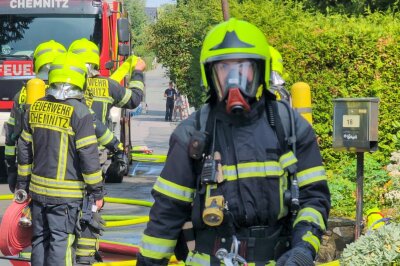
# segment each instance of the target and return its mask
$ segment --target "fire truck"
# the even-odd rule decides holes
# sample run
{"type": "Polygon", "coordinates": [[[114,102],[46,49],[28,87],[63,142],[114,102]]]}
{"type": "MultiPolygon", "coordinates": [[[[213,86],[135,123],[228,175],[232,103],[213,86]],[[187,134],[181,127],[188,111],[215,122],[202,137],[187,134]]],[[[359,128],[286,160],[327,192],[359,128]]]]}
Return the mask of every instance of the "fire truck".
{"type": "MultiPolygon", "coordinates": [[[[4,123],[8,120],[14,96],[28,80],[34,77],[32,57],[34,50],[38,44],[52,39],[63,44],[67,49],[74,40],[85,37],[97,44],[100,49],[100,73],[104,76],[109,76],[130,52],[130,30],[129,21],[123,8],[123,3],[116,0],[0,0],[0,180],[5,178],[4,151],[5,140],[4,123]]],[[[115,108],[111,113],[109,126],[126,147],[130,145],[129,122],[129,116],[123,110],[115,108]]]]}

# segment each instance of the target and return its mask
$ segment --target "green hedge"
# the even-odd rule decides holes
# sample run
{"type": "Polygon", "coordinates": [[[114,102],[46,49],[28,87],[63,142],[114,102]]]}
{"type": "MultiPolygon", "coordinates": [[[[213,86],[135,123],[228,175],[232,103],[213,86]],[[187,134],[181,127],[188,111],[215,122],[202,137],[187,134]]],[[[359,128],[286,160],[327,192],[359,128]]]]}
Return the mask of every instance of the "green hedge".
{"type": "MultiPolygon", "coordinates": [[[[373,157],[382,163],[386,162],[390,152],[400,148],[400,116],[398,98],[400,93],[398,89],[400,66],[400,22],[398,17],[376,13],[365,17],[355,18],[338,15],[328,16],[304,13],[302,6],[291,2],[283,4],[279,1],[252,0],[254,1],[244,1],[240,4],[235,1],[230,1],[230,15],[252,22],[262,29],[271,44],[282,52],[285,69],[289,73],[288,86],[298,81],[308,82],[312,89],[314,127],[319,137],[322,154],[328,169],[338,169],[341,161],[348,160],[350,155],[332,151],[332,124],[333,108],[332,99],[343,97],[380,97],[379,132],[379,150],[373,157]]],[[[202,40],[211,26],[223,19],[219,0],[190,0],[188,4],[177,7],[170,7],[162,12],[160,19],[151,29],[153,35],[149,41],[149,46],[156,51],[159,61],[170,69],[169,76],[175,80],[182,91],[189,95],[192,105],[199,106],[204,98],[200,86],[199,63],[198,59],[202,40]]]]}

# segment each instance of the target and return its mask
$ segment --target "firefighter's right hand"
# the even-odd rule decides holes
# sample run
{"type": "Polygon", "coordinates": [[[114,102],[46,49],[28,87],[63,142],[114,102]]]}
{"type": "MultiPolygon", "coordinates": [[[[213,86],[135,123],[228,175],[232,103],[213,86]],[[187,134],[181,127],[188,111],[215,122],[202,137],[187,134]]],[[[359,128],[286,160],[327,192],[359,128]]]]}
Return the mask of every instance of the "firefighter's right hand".
{"type": "Polygon", "coordinates": [[[96,200],[95,203],[96,206],[98,211],[101,210],[104,205],[104,200],[102,199],[98,200],[96,200]]]}
{"type": "Polygon", "coordinates": [[[11,163],[10,162],[6,160],[7,175],[7,179],[9,186],[11,192],[14,193],[16,187],[17,179],[17,167],[15,162],[11,163]]]}
{"type": "Polygon", "coordinates": [[[137,64],[136,62],[135,69],[137,71],[141,71],[143,72],[145,70],[146,66],[145,62],[142,58],[138,57],[137,64]]]}
{"type": "Polygon", "coordinates": [[[92,228],[94,233],[99,235],[102,236],[104,231],[105,222],[101,217],[101,216],[98,212],[94,212],[92,216],[92,218],[89,224],[88,225],[92,228]]]}

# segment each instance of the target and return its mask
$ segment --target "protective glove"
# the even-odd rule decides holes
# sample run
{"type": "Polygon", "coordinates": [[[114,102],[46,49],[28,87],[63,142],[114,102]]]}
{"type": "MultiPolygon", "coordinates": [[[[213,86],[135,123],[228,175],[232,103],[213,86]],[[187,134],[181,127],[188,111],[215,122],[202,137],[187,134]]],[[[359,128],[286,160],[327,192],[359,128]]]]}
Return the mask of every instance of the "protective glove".
{"type": "Polygon", "coordinates": [[[14,193],[16,187],[17,179],[17,167],[15,161],[6,160],[7,175],[7,179],[9,186],[11,192],[14,193]]]}
{"type": "Polygon", "coordinates": [[[101,236],[102,236],[105,229],[105,222],[101,217],[101,216],[98,212],[94,212],[92,216],[92,218],[88,225],[93,229],[93,232],[101,236]]]}
{"type": "Polygon", "coordinates": [[[276,266],[313,266],[314,264],[313,257],[313,253],[310,249],[303,246],[297,246],[288,251],[281,256],[278,260],[276,264],[276,266]]]}
{"type": "Polygon", "coordinates": [[[128,160],[126,155],[122,152],[118,152],[113,155],[112,160],[112,161],[106,172],[106,176],[111,179],[113,180],[117,180],[124,176],[127,173],[128,169],[128,160]]]}
{"type": "Polygon", "coordinates": [[[29,193],[29,181],[25,180],[22,180],[17,177],[16,186],[15,185],[15,190],[19,190],[20,189],[26,191],[26,193],[29,193]]]}

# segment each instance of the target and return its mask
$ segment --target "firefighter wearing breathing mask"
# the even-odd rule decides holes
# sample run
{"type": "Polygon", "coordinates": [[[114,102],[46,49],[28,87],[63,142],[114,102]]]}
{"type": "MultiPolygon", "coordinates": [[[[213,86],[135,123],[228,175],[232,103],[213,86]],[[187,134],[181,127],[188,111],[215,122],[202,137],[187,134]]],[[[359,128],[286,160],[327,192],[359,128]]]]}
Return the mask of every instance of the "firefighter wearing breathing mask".
{"type": "MultiPolygon", "coordinates": [[[[78,55],[86,64],[88,72],[87,89],[85,95],[85,99],[88,106],[93,109],[98,119],[105,124],[107,124],[111,107],[117,107],[131,109],[136,108],[141,102],[143,97],[144,81],[143,72],[146,66],[144,61],[139,58],[135,66],[131,71],[131,77],[128,90],[115,81],[107,77],[100,76],[98,70],[100,62],[99,49],[96,44],[84,38],[71,42],[69,51],[78,55]]],[[[111,165],[108,168],[106,173],[106,181],[115,179],[119,180],[121,178],[107,177],[110,175],[115,175],[119,176],[124,174],[127,170],[127,159],[122,149],[122,144],[117,147],[110,150],[114,154],[111,165]]]]}
{"type": "Polygon", "coordinates": [[[84,85],[86,81],[86,66],[77,55],[70,53],[64,53],[53,60],[49,72],[49,87],[46,91],[46,96],[35,101],[26,112],[24,118],[23,130],[18,141],[18,173],[16,189],[28,192],[32,200],[31,212],[33,233],[32,240],[32,254],[31,259],[32,265],[73,265],[75,235],[84,194],[93,197],[97,210],[103,206],[103,182],[98,153],[98,146],[93,123],[93,117],[86,105],[80,102],[84,95],[84,85]]]}
{"type": "Polygon", "coordinates": [[[202,82],[208,90],[208,102],[177,127],[171,136],[167,161],[151,192],[155,201],[150,211],[150,219],[141,241],[137,265],[167,265],[169,259],[174,254],[188,265],[243,265],[250,262],[259,265],[311,265],[319,249],[321,236],[325,229],[330,208],[330,197],[325,172],[313,129],[297,113],[293,112],[293,124],[297,138],[291,138],[297,148],[295,152],[288,148],[283,127],[278,125],[278,120],[284,122],[276,111],[282,104],[269,89],[271,62],[268,44],[264,35],[257,27],[247,22],[232,18],[212,28],[205,38],[200,55],[202,82]],[[189,245],[181,244],[183,238],[189,245]]]}

